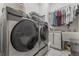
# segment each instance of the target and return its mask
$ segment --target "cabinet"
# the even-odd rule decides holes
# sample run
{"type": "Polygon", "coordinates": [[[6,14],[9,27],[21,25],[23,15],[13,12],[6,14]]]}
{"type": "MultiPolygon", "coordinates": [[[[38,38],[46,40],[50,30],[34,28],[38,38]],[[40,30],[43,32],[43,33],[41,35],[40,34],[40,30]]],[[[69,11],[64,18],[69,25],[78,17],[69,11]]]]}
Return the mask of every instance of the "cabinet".
{"type": "Polygon", "coordinates": [[[62,49],[62,45],[61,42],[62,44],[61,32],[57,31],[58,32],[53,32],[52,36],[51,47],[58,49],[62,49]]]}

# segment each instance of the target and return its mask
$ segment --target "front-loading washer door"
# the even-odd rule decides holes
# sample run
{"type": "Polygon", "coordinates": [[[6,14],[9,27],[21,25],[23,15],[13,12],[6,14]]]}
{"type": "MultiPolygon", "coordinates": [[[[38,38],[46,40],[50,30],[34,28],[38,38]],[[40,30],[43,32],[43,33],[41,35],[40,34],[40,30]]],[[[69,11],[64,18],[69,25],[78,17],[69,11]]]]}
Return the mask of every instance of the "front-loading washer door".
{"type": "Polygon", "coordinates": [[[14,48],[18,51],[21,52],[25,52],[30,50],[33,49],[36,44],[38,40],[38,28],[37,28],[35,23],[31,21],[26,19],[27,20],[22,20],[15,25],[11,32],[11,38],[10,36],[11,40],[11,43],[13,47],[14,48]]]}
{"type": "Polygon", "coordinates": [[[41,40],[45,42],[47,45],[48,41],[48,25],[46,24],[44,24],[42,28],[40,30],[40,34],[41,40]]]}

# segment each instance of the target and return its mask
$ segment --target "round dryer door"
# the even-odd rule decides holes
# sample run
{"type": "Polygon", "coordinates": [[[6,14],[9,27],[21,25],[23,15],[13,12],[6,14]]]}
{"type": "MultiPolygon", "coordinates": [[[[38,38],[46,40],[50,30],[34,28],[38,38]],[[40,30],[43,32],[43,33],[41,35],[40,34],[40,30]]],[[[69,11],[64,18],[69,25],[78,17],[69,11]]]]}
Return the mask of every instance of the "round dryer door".
{"type": "Polygon", "coordinates": [[[11,33],[11,42],[13,47],[18,51],[23,52],[33,49],[36,44],[38,40],[38,28],[37,28],[35,23],[29,20],[25,19],[26,20],[21,20],[20,22],[15,25],[11,33]]]}
{"type": "Polygon", "coordinates": [[[41,29],[40,32],[40,34],[41,40],[47,42],[48,44],[48,26],[46,22],[41,29]]]}

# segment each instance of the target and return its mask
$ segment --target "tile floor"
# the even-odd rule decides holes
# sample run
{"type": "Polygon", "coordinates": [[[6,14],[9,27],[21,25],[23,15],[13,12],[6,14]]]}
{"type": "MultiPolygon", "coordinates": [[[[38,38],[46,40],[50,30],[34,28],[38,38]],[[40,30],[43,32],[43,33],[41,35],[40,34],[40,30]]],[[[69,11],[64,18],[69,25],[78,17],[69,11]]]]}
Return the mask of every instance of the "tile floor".
{"type": "Polygon", "coordinates": [[[46,55],[47,56],[69,56],[70,52],[66,51],[60,51],[52,48],[51,47],[46,55]]]}
{"type": "Polygon", "coordinates": [[[51,47],[46,55],[47,56],[67,56],[71,53],[70,52],[66,51],[60,51],[52,48],[51,47]]]}

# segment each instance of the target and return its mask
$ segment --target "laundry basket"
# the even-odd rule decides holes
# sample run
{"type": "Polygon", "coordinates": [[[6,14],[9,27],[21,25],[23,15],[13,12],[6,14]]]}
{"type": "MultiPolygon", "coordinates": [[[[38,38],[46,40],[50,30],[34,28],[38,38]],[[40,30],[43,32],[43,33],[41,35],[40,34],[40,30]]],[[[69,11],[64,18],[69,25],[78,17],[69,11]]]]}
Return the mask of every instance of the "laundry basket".
{"type": "Polygon", "coordinates": [[[73,39],[69,40],[71,41],[71,55],[74,56],[79,56],[79,39],[73,39]]]}

